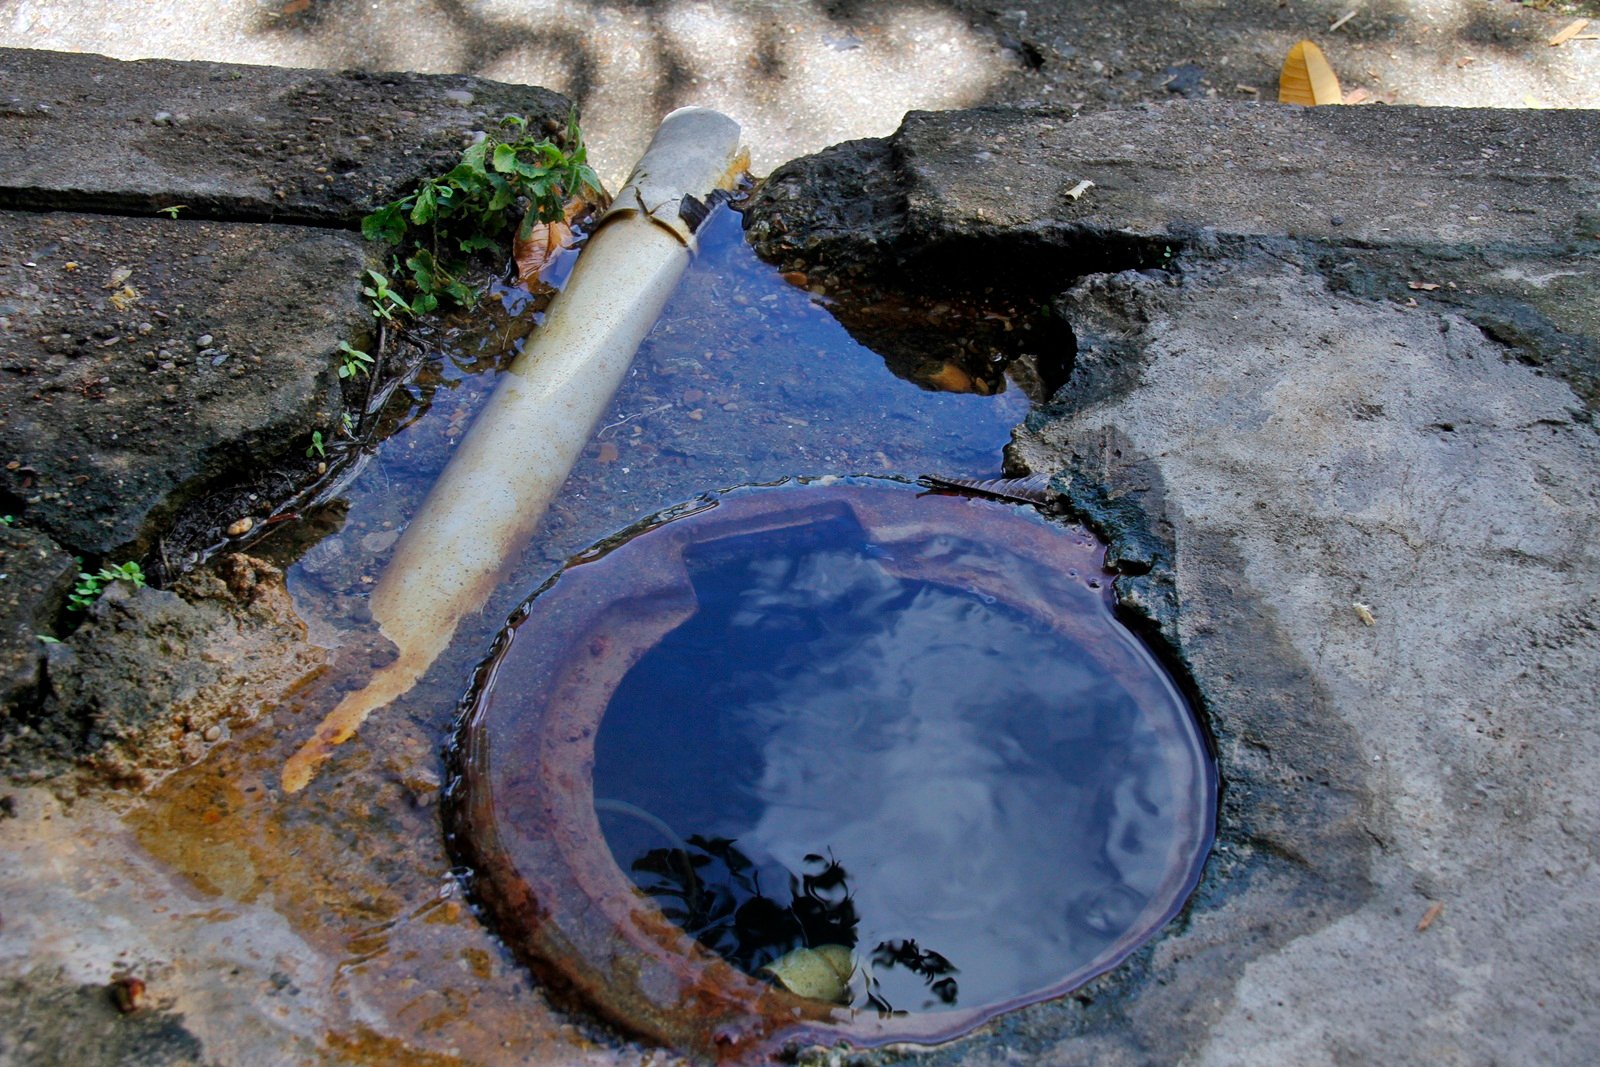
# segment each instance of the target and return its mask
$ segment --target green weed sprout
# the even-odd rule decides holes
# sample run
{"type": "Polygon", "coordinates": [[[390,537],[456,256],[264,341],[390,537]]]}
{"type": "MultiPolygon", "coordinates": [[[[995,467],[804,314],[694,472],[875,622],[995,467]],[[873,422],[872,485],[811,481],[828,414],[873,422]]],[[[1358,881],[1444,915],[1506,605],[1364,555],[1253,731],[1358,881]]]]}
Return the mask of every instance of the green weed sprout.
{"type": "Polygon", "coordinates": [[[86,610],[97,601],[106,587],[115,581],[126,581],[140,589],[147,584],[139,564],[133,560],[119,565],[101,568],[97,573],[79,572],[77,584],[68,599],[70,609],[86,610]]]}
{"type": "Polygon", "coordinates": [[[341,358],[341,364],[338,370],[338,376],[342,379],[348,379],[359,375],[364,376],[368,371],[370,365],[374,363],[373,357],[366,352],[353,347],[345,341],[341,341],[339,347],[341,358]]]}

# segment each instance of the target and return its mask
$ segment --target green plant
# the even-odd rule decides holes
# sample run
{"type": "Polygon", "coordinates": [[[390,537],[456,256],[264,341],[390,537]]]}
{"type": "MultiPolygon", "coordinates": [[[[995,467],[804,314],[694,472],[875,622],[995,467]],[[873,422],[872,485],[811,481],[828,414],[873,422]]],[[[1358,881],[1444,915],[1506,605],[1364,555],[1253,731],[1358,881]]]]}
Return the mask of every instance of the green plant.
{"type": "Polygon", "coordinates": [[[390,279],[378,271],[368,269],[367,275],[372,284],[363,287],[362,293],[370,299],[373,305],[372,312],[374,318],[392,320],[396,311],[403,311],[409,314],[419,314],[436,306],[437,301],[425,308],[414,307],[390,287],[390,279]]]}
{"type": "Polygon", "coordinates": [[[15,516],[7,514],[7,515],[0,516],[0,526],[4,526],[8,527],[14,525],[16,521],[15,516]]]}
{"type": "Polygon", "coordinates": [[[68,599],[69,607],[76,610],[86,610],[99,598],[105,587],[115,581],[126,581],[141,589],[147,583],[139,564],[133,560],[119,565],[101,568],[97,573],[79,572],[77,584],[68,599]]]}
{"type": "Polygon", "coordinates": [[[353,347],[346,342],[341,341],[339,347],[341,355],[341,365],[338,371],[338,376],[342,379],[347,379],[358,375],[364,375],[368,372],[369,366],[374,363],[373,357],[366,352],[353,347]]]}
{"type": "Polygon", "coordinates": [[[575,116],[570,117],[563,143],[531,135],[526,118],[506,116],[499,129],[466,149],[457,165],[441,177],[425,182],[418,190],[367,215],[361,224],[364,237],[397,245],[391,271],[417,292],[408,303],[396,297],[386,278],[377,291],[363,290],[375,303],[375,315],[389,320],[396,309],[422,315],[435,309],[443,298],[471,307],[479,292],[463,280],[467,257],[474,252],[495,249],[521,216],[532,222],[550,222],[564,217],[566,200],[590,190],[600,193],[599,180],[586,161],[586,151],[575,116]]]}
{"type": "Polygon", "coordinates": [[[158,213],[165,214],[171,219],[176,219],[180,211],[187,208],[189,205],[174,205],[157,209],[158,213]]]}
{"type": "Polygon", "coordinates": [[[320,430],[314,430],[311,435],[311,442],[306,450],[305,455],[309,458],[314,456],[319,457],[325,456],[325,446],[323,436],[320,430]]]}
{"type": "Polygon", "coordinates": [[[354,417],[350,412],[346,411],[341,413],[341,428],[343,433],[347,436],[353,439],[355,435],[356,422],[354,417]]]}
{"type": "Polygon", "coordinates": [[[44,644],[50,645],[57,644],[61,644],[60,639],[47,634],[35,634],[37,640],[44,644]]]}

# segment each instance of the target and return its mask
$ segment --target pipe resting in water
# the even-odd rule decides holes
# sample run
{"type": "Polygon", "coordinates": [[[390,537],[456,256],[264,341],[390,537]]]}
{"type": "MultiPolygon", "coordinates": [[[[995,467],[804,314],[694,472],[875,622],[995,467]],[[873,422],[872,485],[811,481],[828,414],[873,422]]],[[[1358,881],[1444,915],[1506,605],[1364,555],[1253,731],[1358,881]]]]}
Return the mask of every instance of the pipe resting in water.
{"type": "Polygon", "coordinates": [[[748,164],[740,145],[740,126],[719,112],[690,106],[670,113],[589,239],[564,290],[552,300],[545,322],[510,368],[405,531],[371,598],[371,615],[399,651],[398,658],[375,673],[365,687],[346,695],[283,767],[282,787],[292,794],[305,786],[337,745],[349,739],[370,713],[410,690],[450,642],[461,619],[483,607],[503,571],[527,544],[550,502],[567,477],[622,380],[636,352],[687,267],[709,194],[732,188],[748,164]]]}

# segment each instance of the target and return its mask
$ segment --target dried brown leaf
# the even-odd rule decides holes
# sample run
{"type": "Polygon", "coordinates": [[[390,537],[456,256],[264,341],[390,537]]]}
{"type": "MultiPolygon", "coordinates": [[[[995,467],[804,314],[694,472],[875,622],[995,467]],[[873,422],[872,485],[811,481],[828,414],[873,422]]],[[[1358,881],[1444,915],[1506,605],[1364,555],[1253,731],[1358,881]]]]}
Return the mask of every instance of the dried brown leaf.
{"type": "Polygon", "coordinates": [[[1548,40],[1548,44],[1552,47],[1557,47],[1576,37],[1588,24],[1590,20],[1586,18],[1580,18],[1574,20],[1548,40]]]}
{"type": "Polygon", "coordinates": [[[559,252],[572,246],[574,222],[601,206],[583,197],[573,197],[567,201],[563,218],[552,222],[534,222],[521,228],[513,239],[512,253],[517,266],[519,284],[532,290],[540,285],[542,272],[559,252]]]}
{"type": "Polygon", "coordinates": [[[1425,932],[1439,917],[1446,906],[1442,901],[1433,903],[1426,911],[1418,923],[1416,929],[1418,933],[1425,932]]]}
{"type": "Polygon", "coordinates": [[[1290,49],[1280,73],[1279,102],[1309,106],[1339,104],[1344,98],[1336,75],[1321,49],[1310,40],[1302,40],[1290,49]]]}

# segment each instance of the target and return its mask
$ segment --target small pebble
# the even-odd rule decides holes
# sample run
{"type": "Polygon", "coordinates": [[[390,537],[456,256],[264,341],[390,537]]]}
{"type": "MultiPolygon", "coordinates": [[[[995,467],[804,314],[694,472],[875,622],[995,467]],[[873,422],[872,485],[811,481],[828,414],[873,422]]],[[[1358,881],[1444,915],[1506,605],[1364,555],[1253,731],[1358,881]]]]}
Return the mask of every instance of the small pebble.
{"type": "Polygon", "coordinates": [[[220,739],[222,735],[222,730],[220,726],[213,724],[205,729],[202,736],[206,742],[214,742],[220,739]]]}
{"type": "Polygon", "coordinates": [[[376,554],[386,550],[395,543],[399,536],[399,531],[377,531],[366,535],[361,540],[361,546],[364,551],[376,554]]]}
{"type": "Polygon", "coordinates": [[[146,990],[145,984],[140,978],[124,975],[114,976],[108,988],[113,1003],[118,1011],[123,1014],[130,1014],[138,1010],[142,1005],[146,990]]]}
{"type": "Polygon", "coordinates": [[[212,346],[214,342],[213,336],[208,333],[199,336],[196,340],[197,347],[204,348],[212,346]]]}
{"type": "Polygon", "coordinates": [[[253,528],[254,522],[251,517],[247,516],[236,520],[226,528],[226,534],[230,537],[237,537],[242,536],[247,533],[253,528]]]}

